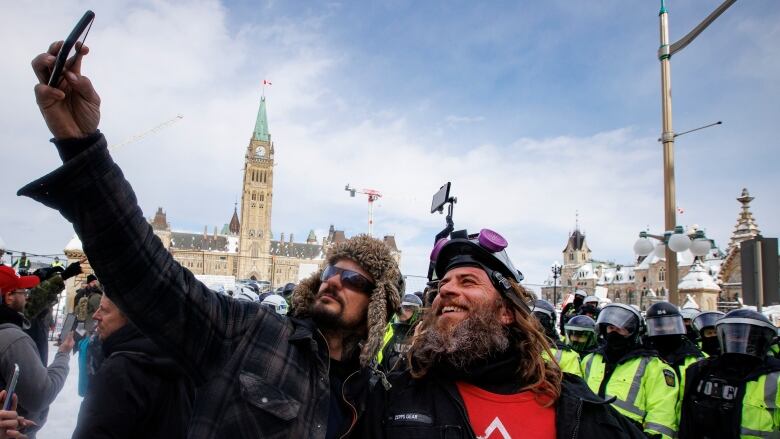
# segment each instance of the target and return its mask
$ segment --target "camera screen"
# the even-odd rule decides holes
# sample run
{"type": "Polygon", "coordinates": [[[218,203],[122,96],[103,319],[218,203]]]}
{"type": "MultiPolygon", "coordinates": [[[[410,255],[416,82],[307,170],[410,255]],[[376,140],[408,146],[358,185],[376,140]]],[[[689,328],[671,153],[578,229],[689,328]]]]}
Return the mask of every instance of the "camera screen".
{"type": "Polygon", "coordinates": [[[434,194],[431,207],[431,213],[435,212],[442,208],[449,198],[449,194],[451,182],[447,182],[446,184],[442,186],[436,194],[434,194]]]}

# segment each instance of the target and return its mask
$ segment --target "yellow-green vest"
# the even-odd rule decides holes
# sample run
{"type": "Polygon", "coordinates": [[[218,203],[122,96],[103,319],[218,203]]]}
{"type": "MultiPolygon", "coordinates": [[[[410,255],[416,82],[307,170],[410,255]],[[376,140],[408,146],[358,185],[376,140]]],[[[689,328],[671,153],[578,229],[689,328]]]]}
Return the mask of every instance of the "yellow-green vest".
{"type": "Polygon", "coordinates": [[[381,347],[379,351],[376,356],[377,364],[381,364],[383,359],[383,354],[384,350],[387,345],[392,339],[394,335],[394,330],[392,321],[386,325],[386,329],[384,335],[381,347]]]}
{"type": "Polygon", "coordinates": [[[686,371],[689,366],[705,358],[709,358],[707,354],[702,352],[704,356],[703,358],[696,357],[692,355],[687,356],[682,364],[679,368],[679,378],[678,389],[679,387],[678,398],[676,407],[677,421],[678,426],[681,418],[682,400],[683,402],[685,384],[686,380],[686,371]]]}
{"type": "MultiPolygon", "coordinates": [[[[582,371],[580,367],[580,358],[578,352],[568,349],[563,349],[555,347],[551,347],[551,351],[553,356],[563,372],[567,372],[582,377],[582,371]]],[[[550,361],[546,351],[542,351],[542,355],[545,361],[550,361]]]]}
{"type": "MultiPolygon", "coordinates": [[[[673,369],[664,363],[660,358],[652,356],[639,356],[630,359],[616,366],[605,388],[605,399],[617,398],[611,403],[617,411],[641,425],[646,433],[659,434],[666,439],[676,437],[678,424],[676,406],[678,394],[678,386],[677,377],[673,369]]],[[[603,355],[599,353],[591,353],[583,359],[581,365],[584,379],[593,392],[598,394],[602,382],[605,376],[606,366],[603,355]]]]}
{"type": "Polygon", "coordinates": [[[757,379],[746,383],[746,388],[742,406],[741,438],[780,438],[780,394],[778,390],[780,383],[780,370],[761,376],[757,379]]]}

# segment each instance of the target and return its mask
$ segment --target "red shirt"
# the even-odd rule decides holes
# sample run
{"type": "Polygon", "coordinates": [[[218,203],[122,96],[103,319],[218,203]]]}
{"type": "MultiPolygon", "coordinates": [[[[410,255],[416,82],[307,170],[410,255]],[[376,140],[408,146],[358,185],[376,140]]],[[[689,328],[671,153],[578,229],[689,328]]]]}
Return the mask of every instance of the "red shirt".
{"type": "Polygon", "coordinates": [[[466,408],[472,428],[479,439],[552,439],[556,437],[554,404],[545,408],[535,400],[535,395],[531,392],[524,392],[508,395],[503,395],[491,393],[464,382],[458,382],[457,386],[466,408]]]}

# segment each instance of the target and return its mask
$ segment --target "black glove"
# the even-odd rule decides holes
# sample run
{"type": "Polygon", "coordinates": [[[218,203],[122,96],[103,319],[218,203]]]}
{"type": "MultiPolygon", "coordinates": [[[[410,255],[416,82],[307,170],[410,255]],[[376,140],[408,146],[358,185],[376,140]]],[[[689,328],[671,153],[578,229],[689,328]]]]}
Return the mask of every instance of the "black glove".
{"type": "Polygon", "coordinates": [[[82,273],[81,263],[77,261],[70,264],[68,266],[62,273],[62,280],[66,280],[75,276],[82,273]]]}
{"type": "Polygon", "coordinates": [[[65,270],[61,267],[46,267],[42,268],[39,268],[32,273],[39,278],[42,283],[49,279],[56,274],[61,273],[65,270]]]}

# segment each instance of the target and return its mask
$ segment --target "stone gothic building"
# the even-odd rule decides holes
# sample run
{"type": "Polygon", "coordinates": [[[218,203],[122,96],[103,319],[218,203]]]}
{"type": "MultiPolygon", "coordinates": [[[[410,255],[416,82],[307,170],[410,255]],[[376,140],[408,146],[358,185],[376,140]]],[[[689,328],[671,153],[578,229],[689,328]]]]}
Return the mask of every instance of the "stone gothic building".
{"type": "MultiPolygon", "coordinates": [[[[551,276],[546,280],[541,293],[544,299],[553,302],[555,298],[560,303],[577,289],[583,290],[588,294],[619,303],[632,304],[638,306],[643,310],[656,301],[667,300],[665,259],[652,253],[645,257],[637,257],[634,263],[625,265],[593,259],[584,233],[577,227],[570,235],[562,254],[563,262],[560,277],[556,280],[551,276]]],[[[749,207],[752,200],[746,188],[737,200],[741,203],[741,210],[726,252],[722,252],[711,238],[711,251],[703,258],[695,258],[690,251],[678,253],[679,279],[678,290],[683,300],[689,295],[702,310],[716,310],[720,301],[734,301],[741,296],[740,243],[754,237],[760,233],[749,207]]],[[[692,228],[686,232],[692,236],[696,230],[692,228]]]]}

